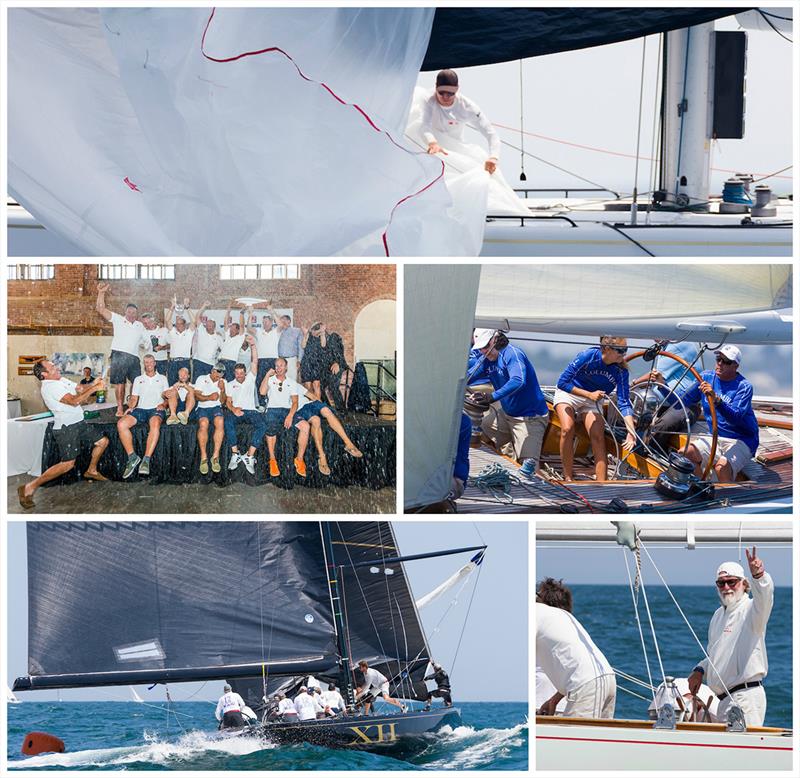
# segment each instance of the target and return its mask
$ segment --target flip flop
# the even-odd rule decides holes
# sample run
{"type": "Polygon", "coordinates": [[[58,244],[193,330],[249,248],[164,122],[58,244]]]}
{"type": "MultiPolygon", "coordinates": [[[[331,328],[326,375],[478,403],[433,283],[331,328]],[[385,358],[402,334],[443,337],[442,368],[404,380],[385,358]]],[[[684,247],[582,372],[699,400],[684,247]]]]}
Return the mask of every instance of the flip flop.
{"type": "Polygon", "coordinates": [[[107,481],[110,480],[98,472],[94,473],[84,472],[84,479],[99,482],[107,481]]]}
{"type": "Polygon", "coordinates": [[[31,496],[25,494],[24,491],[25,485],[18,486],[18,498],[21,506],[25,509],[31,509],[35,507],[35,504],[31,496]]]}
{"type": "Polygon", "coordinates": [[[318,465],[318,471],[323,475],[328,476],[332,473],[329,466],[327,463],[323,464],[321,461],[318,465]]]}
{"type": "Polygon", "coordinates": [[[345,450],[346,452],[355,458],[359,458],[363,457],[363,453],[357,448],[354,446],[346,447],[345,450]]]}

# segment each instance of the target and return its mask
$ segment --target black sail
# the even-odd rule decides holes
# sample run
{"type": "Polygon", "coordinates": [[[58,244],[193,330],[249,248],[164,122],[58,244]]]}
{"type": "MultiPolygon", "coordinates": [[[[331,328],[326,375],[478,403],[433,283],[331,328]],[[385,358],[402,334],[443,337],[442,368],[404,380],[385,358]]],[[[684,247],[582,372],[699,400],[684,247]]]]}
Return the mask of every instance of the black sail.
{"type": "MultiPolygon", "coordinates": [[[[416,609],[413,596],[402,563],[387,561],[400,556],[390,522],[336,522],[331,529],[334,557],[342,581],[348,652],[354,665],[362,658],[389,678],[391,693],[408,698],[424,699],[428,694],[422,680],[430,657],[426,639],[416,609]]],[[[356,669],[356,681],[362,680],[356,669]]]]}
{"type": "Polygon", "coordinates": [[[336,671],[338,658],[319,523],[315,522],[227,522],[69,523],[29,523],[27,528],[29,604],[29,678],[18,679],[14,689],[104,685],[254,676],[263,672],[291,674],[336,671]]]}

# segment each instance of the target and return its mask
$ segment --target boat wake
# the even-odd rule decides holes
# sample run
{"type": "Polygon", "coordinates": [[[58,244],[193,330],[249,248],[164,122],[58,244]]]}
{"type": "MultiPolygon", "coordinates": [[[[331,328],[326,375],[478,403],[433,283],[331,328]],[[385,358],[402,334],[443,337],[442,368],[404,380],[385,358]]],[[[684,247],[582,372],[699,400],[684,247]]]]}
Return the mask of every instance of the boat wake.
{"type": "Polygon", "coordinates": [[[86,750],[56,754],[45,754],[7,763],[10,769],[51,769],[122,768],[134,764],[144,764],[156,766],[189,761],[201,756],[205,757],[217,755],[222,758],[233,756],[245,756],[259,751],[276,748],[258,738],[242,736],[221,741],[213,732],[188,731],[174,741],[163,740],[144,731],[145,743],[136,746],[86,750]]]}
{"type": "Polygon", "coordinates": [[[524,722],[509,728],[494,728],[476,729],[470,726],[462,725],[454,728],[446,726],[436,732],[435,743],[423,756],[422,760],[428,769],[443,769],[452,770],[479,769],[491,766],[495,768],[500,767],[503,760],[518,760],[520,748],[527,749],[528,735],[528,723],[524,722]]]}

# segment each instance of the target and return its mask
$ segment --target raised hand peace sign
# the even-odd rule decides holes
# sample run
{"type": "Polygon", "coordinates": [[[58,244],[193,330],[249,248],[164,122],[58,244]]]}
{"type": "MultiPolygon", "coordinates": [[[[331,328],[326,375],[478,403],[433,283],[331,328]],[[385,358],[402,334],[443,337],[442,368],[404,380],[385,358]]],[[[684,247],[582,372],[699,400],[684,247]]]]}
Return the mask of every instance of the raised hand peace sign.
{"type": "Polygon", "coordinates": [[[764,563],[757,555],[757,550],[754,545],[751,554],[746,547],[745,551],[750,570],[751,573],[754,579],[758,579],[764,575],[764,563]]]}

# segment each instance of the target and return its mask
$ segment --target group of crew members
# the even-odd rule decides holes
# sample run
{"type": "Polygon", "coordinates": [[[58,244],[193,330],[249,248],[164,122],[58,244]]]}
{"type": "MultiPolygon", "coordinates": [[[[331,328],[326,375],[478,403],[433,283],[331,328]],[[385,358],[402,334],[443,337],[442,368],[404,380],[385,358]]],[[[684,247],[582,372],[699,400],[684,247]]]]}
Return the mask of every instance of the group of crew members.
{"type": "MultiPolygon", "coordinates": [[[[677,679],[676,687],[685,700],[678,709],[695,712],[704,720],[725,723],[730,707],[735,704],[742,710],[747,726],[763,726],[768,702],[763,684],[768,668],[765,634],[773,605],[774,583],[754,548],[745,550],[750,577],[739,562],[725,561],[716,569],[715,584],[720,603],[709,624],[705,654],[684,679],[677,679]]],[[[616,703],[616,673],[609,661],[573,613],[573,594],[563,581],[547,577],[538,585],[536,599],[536,706],[539,715],[613,719],[616,703]]]]}
{"type": "MultiPolygon", "coordinates": [[[[325,692],[315,678],[309,677],[304,685],[300,686],[293,700],[282,691],[277,692],[267,710],[266,719],[274,721],[307,721],[361,711],[366,715],[370,714],[374,700],[379,697],[405,714],[409,708],[389,694],[390,680],[377,669],[369,667],[367,660],[362,660],[357,664],[364,681],[355,690],[355,706],[349,707],[334,683],[329,683],[325,692]]],[[[225,684],[223,695],[219,698],[215,714],[221,729],[247,726],[247,719],[254,716],[240,695],[232,690],[231,685],[225,684]]],[[[423,710],[429,711],[434,697],[442,698],[445,707],[452,707],[452,701],[449,677],[441,666],[435,662],[431,664],[434,671],[423,679],[436,682],[436,688],[429,693],[423,710]]]]}
{"type": "MultiPolygon", "coordinates": [[[[341,438],[346,453],[355,459],[363,456],[328,403],[321,399],[326,395],[339,410],[345,406],[338,385],[347,368],[340,336],[318,322],[306,331],[293,325],[288,315],[265,314],[257,327],[251,307],[241,309],[238,324],[232,320],[230,305],[225,317],[225,337],[218,333],[216,322],[204,315],[210,303],[204,303],[190,320],[187,299],[172,323],[178,301],[174,298],[165,322],[171,327],[159,326],[154,313],[139,314],[136,304],[127,303],[123,315],[109,310],[104,299],[109,285],[99,284],[96,311],[113,326],[109,379],[115,387],[118,436],[127,456],[122,478],[149,475],[163,423],[174,425],[196,420],[200,475],[222,472],[221,455],[223,444],[231,450],[227,469],[234,471],[241,466],[255,475],[256,453],[266,437],[270,477],[281,476],[275,451],[278,432],[283,429],[296,431],[295,473],[301,478],[308,476],[304,458],[310,438],[318,453],[318,471],[325,477],[332,473],[323,445],[323,421],[341,438]],[[249,449],[239,451],[236,428],[244,422],[252,428],[249,449]],[[144,451],[136,452],[132,431],[138,424],[148,429],[144,451]],[[125,406],[127,383],[132,387],[125,406]],[[244,353],[248,361],[238,361],[244,353]]],[[[85,376],[78,385],[62,376],[58,366],[45,358],[34,365],[33,373],[41,383],[41,398],[54,417],[53,434],[61,461],[17,490],[22,508],[34,508],[33,495],[38,487],[72,470],[83,446],[92,448],[89,466],[83,475],[87,480],[106,481],[97,466],[110,441],[95,425],[86,424],[81,406],[91,402],[107,387],[105,378],[85,376]]]]}
{"type": "MultiPolygon", "coordinates": [[[[598,345],[582,350],[567,366],[558,379],[553,402],[560,428],[559,448],[564,481],[573,481],[575,429],[578,424],[586,428],[592,449],[596,480],[605,482],[608,472],[604,402],[613,401],[627,429],[621,451],[630,452],[640,443],[630,399],[630,387],[642,383],[664,388],[664,409],[700,405],[708,429],[693,435],[685,454],[694,464],[697,477],[704,473],[711,453],[711,413],[708,400],[713,399],[717,422],[717,445],[710,476],[721,482],[732,482],[756,453],[759,442],[758,422],[752,407],[753,387],[739,371],[743,357],[739,348],[729,343],[715,350],[715,368],[702,371],[689,387],[670,388],[661,372],[653,370],[631,382],[626,357],[629,347],[624,337],[601,336],[598,345]]],[[[455,499],[463,493],[470,444],[478,445],[482,435],[500,452],[520,463],[519,475],[530,478],[537,472],[544,436],[549,420],[548,407],[533,365],[523,350],[510,342],[503,331],[480,328],[474,330],[467,371],[467,386],[452,492],[455,499]]]]}

